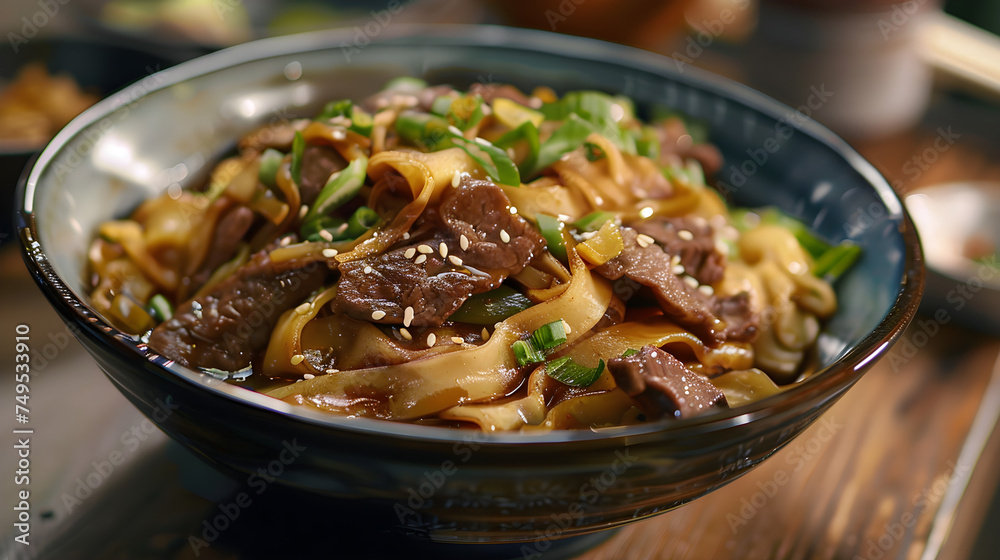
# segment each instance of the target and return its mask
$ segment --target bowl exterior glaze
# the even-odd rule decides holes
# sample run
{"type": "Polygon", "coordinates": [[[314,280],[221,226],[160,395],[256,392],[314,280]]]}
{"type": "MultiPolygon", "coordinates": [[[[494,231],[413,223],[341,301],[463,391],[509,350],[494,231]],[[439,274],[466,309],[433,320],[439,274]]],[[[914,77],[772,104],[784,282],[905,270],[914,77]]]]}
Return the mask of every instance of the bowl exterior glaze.
{"type": "Polygon", "coordinates": [[[744,87],[687,69],[679,73],[671,60],[620,46],[538,32],[490,27],[395,28],[367,46],[354,45],[352,31],[335,31],[249,43],[171,69],[89,110],[55,139],[22,182],[19,232],[26,263],[46,296],[121,392],[161,428],[215,466],[245,478],[263,468],[282,483],[352,502],[389,527],[442,542],[533,542],[531,550],[544,551],[550,540],[617,526],[677,507],[736,478],[780,448],[813,422],[885,352],[913,316],[920,297],[923,269],[918,239],[902,205],[875,170],[837,137],[802,115],[744,87]],[[722,190],[738,205],[776,205],[801,218],[831,240],[852,239],[866,250],[862,261],[837,285],[842,311],[824,326],[817,352],[822,371],[793,390],[735,410],[695,419],[630,427],[537,434],[489,434],[330,416],[300,409],[172,364],[108,325],[87,306],[83,279],[86,247],[99,222],[128,213],[137,203],[176,182],[186,184],[202,176],[238,136],[257,126],[313,112],[329,99],[362,96],[378,89],[388,78],[406,74],[463,86],[476,82],[600,90],[630,95],[641,109],[657,104],[671,106],[705,122],[728,162],[719,176],[722,190]]]}

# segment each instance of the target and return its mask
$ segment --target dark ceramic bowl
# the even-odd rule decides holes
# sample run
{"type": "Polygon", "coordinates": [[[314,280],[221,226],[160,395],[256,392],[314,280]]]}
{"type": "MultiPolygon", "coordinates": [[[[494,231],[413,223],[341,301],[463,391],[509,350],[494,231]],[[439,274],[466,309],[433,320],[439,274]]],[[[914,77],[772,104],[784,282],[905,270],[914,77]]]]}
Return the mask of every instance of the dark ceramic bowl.
{"type": "Polygon", "coordinates": [[[399,28],[386,28],[378,41],[355,46],[353,30],[333,31],[250,43],[177,66],[136,87],[95,106],[58,135],[26,177],[22,187],[20,235],[26,262],[42,290],[121,392],[170,435],[216,466],[256,483],[251,473],[266,468],[284,484],[349,501],[388,527],[446,542],[533,542],[540,551],[549,540],[618,526],[675,508],[733,480],[789,442],[828,408],[890,347],[913,316],[920,298],[923,275],[921,251],[911,222],[886,181],[853,150],[826,129],[750,89],[691,69],[679,74],[672,60],[616,45],[540,32],[490,27],[399,28]],[[629,95],[641,106],[665,103],[706,122],[727,163],[721,177],[736,204],[780,206],[833,240],[851,238],[864,249],[864,257],[837,286],[842,309],[824,328],[817,348],[821,372],[790,391],[741,408],[698,418],[600,430],[561,431],[542,434],[494,434],[331,416],[295,407],[169,363],[110,326],[88,306],[83,279],[86,248],[99,222],[123,215],[173,181],[189,182],[203,174],[242,132],[290,114],[310,114],[332,97],[363,97],[397,75],[414,75],[464,86],[477,81],[511,82],[524,88],[547,84],[557,89],[592,88],[629,95]]]}

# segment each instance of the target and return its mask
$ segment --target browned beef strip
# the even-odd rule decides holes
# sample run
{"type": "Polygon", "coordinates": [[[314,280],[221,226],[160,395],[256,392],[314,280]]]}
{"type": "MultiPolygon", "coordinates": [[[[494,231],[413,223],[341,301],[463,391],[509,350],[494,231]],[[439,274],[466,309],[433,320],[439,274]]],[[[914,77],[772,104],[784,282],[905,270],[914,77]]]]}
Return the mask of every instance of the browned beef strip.
{"type": "Polygon", "coordinates": [[[728,407],[727,402],[723,392],[702,376],[686,368],[682,362],[672,355],[654,346],[645,346],[639,352],[628,357],[620,357],[609,360],[607,365],[618,386],[630,396],[636,399],[647,413],[656,416],[663,414],[677,418],[687,418],[704,413],[715,407],[728,407]]]}
{"type": "Polygon", "coordinates": [[[522,270],[546,245],[537,231],[521,217],[510,213],[508,200],[500,188],[488,181],[475,180],[466,176],[457,188],[449,188],[443,195],[438,210],[427,212],[411,231],[435,231],[433,237],[411,237],[410,243],[378,255],[341,264],[337,293],[332,305],[338,310],[356,319],[392,324],[403,323],[406,307],[414,309],[413,326],[439,326],[470,296],[498,287],[505,278],[522,270]],[[447,254],[461,259],[460,265],[441,255],[440,246],[443,242],[447,248],[447,254]],[[463,234],[470,241],[467,250],[460,248],[463,234]],[[501,241],[501,230],[507,231],[509,242],[501,241]],[[432,248],[430,253],[419,252],[421,246],[432,248]],[[435,221],[436,227],[428,227],[427,221],[435,221]],[[425,255],[422,263],[415,262],[420,255],[425,255]],[[405,256],[412,248],[412,257],[405,256]]]}
{"type": "Polygon", "coordinates": [[[716,250],[712,227],[705,220],[688,217],[671,218],[655,217],[630,224],[638,233],[647,235],[653,239],[672,255],[679,255],[686,272],[704,284],[714,284],[723,278],[725,262],[724,256],[716,250]],[[677,233],[681,231],[689,231],[693,237],[689,240],[683,239],[677,233]]]}
{"type": "Polygon", "coordinates": [[[750,303],[749,293],[743,292],[727,297],[714,297],[712,301],[713,313],[725,322],[726,326],[723,332],[724,339],[745,342],[753,342],[759,334],[760,320],[760,315],[752,310],[750,303]]]}
{"type": "Polygon", "coordinates": [[[304,149],[302,159],[300,193],[303,205],[311,205],[316,199],[319,193],[325,185],[332,173],[345,169],[347,162],[334,147],[323,145],[310,145],[304,149]]]}
{"type": "Polygon", "coordinates": [[[150,336],[149,348],[187,367],[213,368],[225,371],[237,371],[250,365],[252,358],[266,348],[271,331],[283,312],[299,304],[312,292],[322,285],[329,271],[325,263],[313,262],[306,263],[298,262],[273,263],[265,250],[255,254],[246,265],[211,289],[209,293],[186,302],[179,306],[172,318],[156,327],[150,336]]]}
{"type": "Polygon", "coordinates": [[[722,324],[713,313],[710,307],[708,297],[688,285],[671,271],[671,256],[655,243],[642,248],[636,241],[637,233],[633,228],[621,228],[625,248],[617,257],[594,269],[599,274],[611,280],[616,280],[625,277],[651,289],[663,312],[701,338],[706,344],[715,345],[723,340],[722,324]]]}
{"type": "Polygon", "coordinates": [[[191,281],[188,294],[193,293],[209,279],[213,271],[233,257],[240,243],[253,225],[254,217],[253,211],[242,205],[237,205],[225,212],[220,219],[213,234],[211,245],[208,253],[196,272],[191,275],[191,281]]]}

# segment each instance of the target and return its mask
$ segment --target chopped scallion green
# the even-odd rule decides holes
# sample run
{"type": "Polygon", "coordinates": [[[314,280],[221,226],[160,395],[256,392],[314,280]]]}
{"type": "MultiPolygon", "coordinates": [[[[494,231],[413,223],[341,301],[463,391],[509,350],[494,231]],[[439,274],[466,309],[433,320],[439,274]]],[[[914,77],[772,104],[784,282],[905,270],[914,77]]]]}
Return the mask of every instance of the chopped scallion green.
{"type": "Polygon", "coordinates": [[[546,374],[550,377],[567,385],[578,387],[587,387],[591,385],[599,378],[605,367],[603,359],[599,360],[597,367],[593,368],[589,368],[576,363],[568,356],[553,360],[545,364],[546,374]]]}

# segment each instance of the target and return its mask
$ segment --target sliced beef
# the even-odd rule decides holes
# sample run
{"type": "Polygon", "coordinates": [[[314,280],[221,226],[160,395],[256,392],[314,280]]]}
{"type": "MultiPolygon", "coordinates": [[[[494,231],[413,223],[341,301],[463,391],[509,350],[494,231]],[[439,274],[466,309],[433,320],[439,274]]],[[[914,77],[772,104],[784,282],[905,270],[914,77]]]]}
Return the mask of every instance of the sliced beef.
{"type": "Polygon", "coordinates": [[[726,324],[723,334],[725,339],[746,342],[753,342],[757,338],[760,328],[760,316],[751,308],[749,293],[743,292],[727,297],[714,297],[712,301],[713,313],[726,324]]]}
{"type": "Polygon", "coordinates": [[[188,293],[192,293],[205,283],[210,277],[213,271],[233,257],[240,243],[244,238],[254,222],[254,213],[247,207],[240,204],[227,210],[219,220],[215,230],[212,235],[211,245],[208,253],[196,272],[191,275],[191,284],[188,293]]]}
{"type": "Polygon", "coordinates": [[[640,246],[636,240],[638,234],[633,228],[622,228],[624,250],[616,257],[593,270],[611,281],[626,277],[639,284],[650,288],[663,311],[683,326],[698,336],[708,344],[713,345],[722,341],[722,325],[711,310],[708,297],[688,285],[672,272],[671,255],[655,244],[650,244],[645,247],[640,246]]]}
{"type": "Polygon", "coordinates": [[[652,238],[670,254],[680,256],[680,264],[684,266],[687,273],[703,284],[714,284],[723,278],[725,263],[725,258],[715,247],[713,228],[703,219],[688,217],[667,218],[655,217],[630,224],[638,233],[647,235],[652,238]]]}
{"type": "Polygon", "coordinates": [[[413,307],[412,326],[439,326],[470,296],[498,287],[505,278],[521,271],[546,245],[537,231],[521,217],[510,213],[508,200],[500,188],[488,181],[479,181],[466,176],[459,186],[446,191],[437,210],[427,212],[413,228],[413,232],[434,231],[433,237],[411,236],[410,243],[378,255],[340,264],[341,277],[333,304],[335,309],[357,319],[392,324],[403,323],[407,307],[413,307]],[[462,235],[468,240],[467,249],[462,248],[462,235]],[[442,256],[440,248],[443,242],[448,256],[442,256]]]}
{"type": "Polygon", "coordinates": [[[303,205],[311,205],[315,200],[331,175],[335,172],[342,170],[347,166],[347,162],[334,147],[323,145],[310,145],[304,149],[302,159],[300,193],[303,205]]]}
{"type": "Polygon", "coordinates": [[[209,293],[191,300],[179,306],[172,318],[156,327],[150,337],[149,348],[187,367],[213,368],[225,371],[237,371],[250,365],[252,358],[266,348],[271,331],[283,312],[299,304],[312,292],[323,285],[329,270],[325,264],[317,262],[302,263],[298,262],[272,263],[266,251],[260,251],[233,275],[212,288],[209,293]]]}
{"type": "Polygon", "coordinates": [[[645,346],[637,353],[627,357],[620,357],[609,360],[607,365],[619,388],[638,401],[646,413],[657,417],[664,415],[680,418],[687,418],[704,413],[715,407],[728,407],[724,393],[704,377],[686,368],[682,362],[672,355],[655,346],[645,346]]]}

